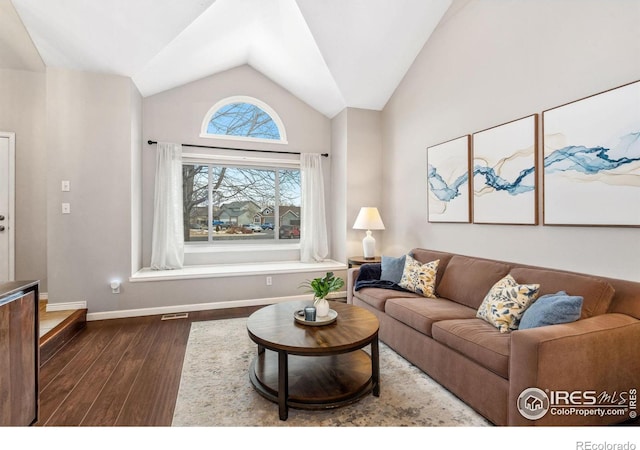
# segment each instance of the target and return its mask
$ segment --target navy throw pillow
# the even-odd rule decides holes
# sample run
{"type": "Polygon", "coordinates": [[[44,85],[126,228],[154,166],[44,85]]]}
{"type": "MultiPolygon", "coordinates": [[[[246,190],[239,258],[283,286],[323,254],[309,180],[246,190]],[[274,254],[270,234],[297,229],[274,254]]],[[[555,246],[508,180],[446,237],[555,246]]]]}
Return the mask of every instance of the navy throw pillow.
{"type": "Polygon", "coordinates": [[[548,325],[573,322],[580,318],[583,301],[583,297],[579,296],[569,296],[565,291],[561,291],[555,294],[550,294],[539,297],[524,313],[519,324],[518,329],[525,329],[538,327],[548,325]]]}
{"type": "Polygon", "coordinates": [[[406,255],[399,257],[391,257],[382,255],[381,260],[381,273],[380,280],[389,281],[396,283],[396,284],[400,282],[404,270],[406,255]]]}

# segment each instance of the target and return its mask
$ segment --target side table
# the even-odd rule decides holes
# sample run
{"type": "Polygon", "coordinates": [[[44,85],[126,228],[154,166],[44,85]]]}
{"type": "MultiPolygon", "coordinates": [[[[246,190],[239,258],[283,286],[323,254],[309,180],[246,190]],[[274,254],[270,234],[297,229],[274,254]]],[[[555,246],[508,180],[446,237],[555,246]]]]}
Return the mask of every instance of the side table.
{"type": "Polygon", "coordinates": [[[353,256],[348,258],[348,267],[350,268],[359,266],[364,264],[371,263],[381,263],[381,256],[377,256],[370,258],[366,258],[363,256],[353,256]]]}

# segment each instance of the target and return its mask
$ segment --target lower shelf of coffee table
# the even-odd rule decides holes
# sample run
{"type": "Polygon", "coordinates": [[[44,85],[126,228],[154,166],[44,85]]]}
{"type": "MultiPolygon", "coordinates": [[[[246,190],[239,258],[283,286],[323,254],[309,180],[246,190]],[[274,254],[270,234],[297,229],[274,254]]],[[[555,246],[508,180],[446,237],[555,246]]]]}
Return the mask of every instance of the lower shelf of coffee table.
{"type": "MultiPolygon", "coordinates": [[[[328,356],[306,356],[288,355],[288,372],[289,394],[287,401],[289,407],[301,409],[325,409],[338,407],[353,403],[372,391],[371,360],[370,355],[361,349],[350,353],[328,356]]],[[[278,355],[275,351],[266,350],[255,358],[251,365],[250,372],[250,380],[258,392],[270,401],[278,403],[278,355]]]]}

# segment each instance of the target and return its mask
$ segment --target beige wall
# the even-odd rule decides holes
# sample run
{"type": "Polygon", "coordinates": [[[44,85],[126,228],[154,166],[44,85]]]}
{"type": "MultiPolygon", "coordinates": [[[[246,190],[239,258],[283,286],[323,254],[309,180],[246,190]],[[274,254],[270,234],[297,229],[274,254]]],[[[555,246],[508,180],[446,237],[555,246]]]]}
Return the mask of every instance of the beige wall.
{"type": "MultiPolygon", "coordinates": [[[[131,261],[130,265],[120,264],[120,274],[127,269],[134,271],[141,265],[146,267],[150,263],[155,161],[155,146],[146,145],[147,140],[176,142],[203,145],[257,148],[300,152],[331,152],[330,120],[316,111],[248,66],[241,67],[182,86],[141,100],[142,117],[140,134],[143,142],[140,155],[134,143],[127,146],[131,172],[122,170],[120,175],[130,177],[130,191],[131,222],[126,223],[129,228],[134,252],[123,252],[131,261]],[[268,144],[249,145],[236,141],[213,140],[199,137],[202,120],[209,109],[220,99],[238,95],[246,95],[262,100],[274,109],[286,126],[288,145],[268,144]]],[[[119,295],[110,294],[105,281],[97,281],[95,289],[107,293],[99,300],[89,297],[90,313],[138,309],[175,307],[226,302],[263,301],[302,294],[299,284],[306,279],[324,275],[321,271],[316,273],[271,274],[273,285],[266,286],[265,275],[236,276],[199,279],[146,282],[127,282],[128,274],[123,275],[123,286],[119,295]]],[[[328,198],[331,191],[330,162],[329,158],[325,163],[325,187],[328,198]]],[[[134,97],[132,107],[133,115],[127,129],[134,136],[136,128],[133,124],[136,120],[137,103],[134,97]]],[[[207,149],[196,149],[200,153],[208,153],[207,149]]],[[[330,222],[332,208],[327,208],[330,222]]],[[[100,181],[106,188],[108,181],[100,181]]],[[[293,257],[300,257],[297,250],[293,257]]]]}
{"type": "MultiPolygon", "coordinates": [[[[377,207],[384,223],[386,217],[385,208],[382,202],[382,152],[381,113],[377,111],[349,108],[347,121],[348,171],[347,190],[346,188],[347,206],[346,222],[347,234],[346,248],[349,256],[363,255],[362,240],[367,233],[363,230],[356,230],[352,228],[361,207],[377,207]]],[[[376,241],[376,255],[380,255],[384,242],[384,230],[373,230],[372,235],[376,241]]]]}
{"type": "Polygon", "coordinates": [[[128,78],[123,77],[49,68],[47,74],[47,188],[49,303],[88,301],[89,312],[114,309],[126,309],[135,305],[135,300],[126,296],[114,297],[108,287],[110,279],[126,279],[131,271],[131,213],[132,127],[139,95],[128,78]],[[71,192],[60,192],[61,180],[70,180],[71,192]],[[61,202],[70,202],[71,214],[61,214],[61,202]]]}
{"type": "MultiPolygon", "coordinates": [[[[384,221],[385,213],[382,203],[382,153],[381,112],[355,108],[347,108],[332,119],[332,174],[333,182],[332,202],[337,210],[333,224],[336,238],[332,243],[337,260],[346,263],[349,257],[363,254],[362,240],[366,231],[351,228],[362,206],[377,206],[384,221]]],[[[372,231],[376,244],[376,255],[380,254],[383,244],[384,231],[372,231]]]]}
{"type": "Polygon", "coordinates": [[[131,108],[130,136],[131,138],[130,146],[131,168],[130,172],[131,224],[131,274],[142,268],[142,153],[143,149],[142,140],[142,98],[134,84],[132,82],[130,86],[132,103],[131,108]]]}
{"type": "Polygon", "coordinates": [[[325,169],[332,256],[340,261],[360,252],[361,232],[350,229],[360,206],[378,203],[387,229],[375,233],[379,253],[399,254],[418,246],[571,269],[637,280],[640,276],[640,229],[612,228],[427,224],[426,219],[426,147],[639,79],[640,60],[628,56],[640,54],[639,7],[637,2],[523,0],[518,2],[456,1],[382,113],[348,108],[331,121],[246,65],[241,67],[143,100],[129,78],[56,69],[44,73],[0,70],[0,131],[16,131],[18,217],[16,271],[18,278],[42,280],[52,302],[88,301],[89,312],[124,310],[299,295],[298,285],[308,274],[277,275],[268,288],[262,276],[140,283],[128,283],[130,273],[149,263],[154,152],[144,143],[148,139],[212,144],[211,140],[198,138],[202,117],[215,101],[234,94],[258,97],[277,110],[286,125],[290,151],[332,152],[325,169]],[[122,294],[112,295],[108,286],[110,278],[123,279],[122,294]],[[60,180],[71,180],[71,193],[61,193],[60,180]],[[71,215],[60,214],[62,200],[71,203],[71,215]]]}
{"type": "MultiPolygon", "coordinates": [[[[150,239],[151,209],[155,155],[144,142],[150,139],[213,143],[196,137],[204,114],[220,96],[249,95],[262,99],[276,109],[287,126],[289,144],[286,148],[295,151],[330,152],[330,120],[246,66],[236,70],[143,100],[130,79],[125,77],[51,68],[41,78],[40,105],[25,109],[21,104],[21,114],[41,112],[39,123],[44,124],[42,141],[47,143],[31,156],[31,160],[42,160],[43,206],[48,224],[46,241],[41,248],[49,280],[48,292],[50,304],[86,301],[90,313],[129,311],[171,307],[285,297],[301,294],[300,282],[323,273],[273,274],[273,286],[265,286],[265,275],[135,283],[128,281],[130,275],[148,262],[143,251],[150,239]],[[122,281],[121,294],[113,295],[108,285],[113,278],[122,281]],[[62,180],[70,180],[72,191],[62,193],[60,186],[62,180]],[[70,202],[72,214],[62,215],[61,202],[70,202]],[[184,120],[185,115],[196,121],[184,120]]],[[[329,160],[325,170],[328,194],[331,186],[329,160]]]]}
{"type": "Polygon", "coordinates": [[[331,222],[332,234],[333,238],[330,242],[331,250],[335,260],[346,263],[348,257],[348,253],[346,248],[347,236],[347,194],[348,170],[347,109],[345,109],[331,120],[331,170],[332,180],[330,201],[332,206],[334,220],[331,222]]]}
{"type": "Polygon", "coordinates": [[[47,288],[47,260],[46,242],[47,233],[46,196],[45,85],[45,73],[16,70],[0,70],[0,131],[14,132],[16,137],[16,212],[15,255],[15,276],[17,280],[40,280],[40,289],[45,292],[47,288]]]}
{"type": "Polygon", "coordinates": [[[456,1],[419,55],[383,112],[383,174],[385,217],[385,253],[398,255],[416,246],[567,269],[640,281],[640,228],[620,228],[476,225],[472,224],[429,224],[426,219],[426,147],[535,113],[640,79],[640,4],[636,1],[552,0],[523,0],[519,1],[456,1]]]}
{"type": "MultiPolygon", "coordinates": [[[[200,145],[312,153],[331,153],[331,127],[329,119],[300,100],[247,65],[237,68],[148,97],[143,100],[143,135],[144,143],[148,140],[195,144],[200,145]],[[253,97],[266,103],[278,114],[285,126],[288,144],[248,143],[239,141],[205,138],[199,137],[201,125],[206,114],[215,103],[226,98],[239,95],[253,97]]],[[[142,159],[143,178],[142,183],[142,197],[143,209],[142,220],[143,264],[148,266],[151,258],[151,240],[155,162],[155,147],[144,144],[142,159]]],[[[326,198],[330,196],[331,188],[330,159],[323,159],[326,198]]],[[[184,147],[183,152],[212,153],[205,149],[184,147]]],[[[331,222],[331,208],[327,208],[328,221],[331,222]]],[[[294,257],[298,257],[300,253],[295,253],[294,257]]]]}

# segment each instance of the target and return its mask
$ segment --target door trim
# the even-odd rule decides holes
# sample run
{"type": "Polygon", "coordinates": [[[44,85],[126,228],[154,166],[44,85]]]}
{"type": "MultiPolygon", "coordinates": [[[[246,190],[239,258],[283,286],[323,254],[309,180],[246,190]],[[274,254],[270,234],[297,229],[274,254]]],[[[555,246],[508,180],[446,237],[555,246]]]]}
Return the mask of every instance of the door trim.
{"type": "Polygon", "coordinates": [[[8,257],[9,277],[9,281],[15,281],[15,195],[15,132],[6,132],[0,131],[0,138],[8,138],[9,148],[9,168],[8,183],[9,191],[7,228],[9,237],[9,253],[8,257]]]}

